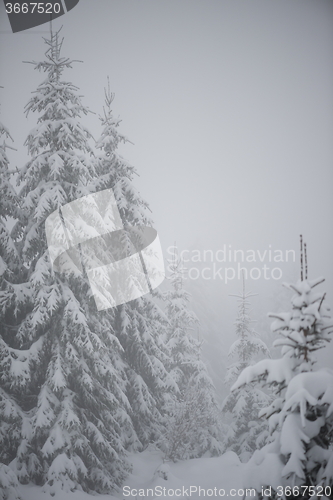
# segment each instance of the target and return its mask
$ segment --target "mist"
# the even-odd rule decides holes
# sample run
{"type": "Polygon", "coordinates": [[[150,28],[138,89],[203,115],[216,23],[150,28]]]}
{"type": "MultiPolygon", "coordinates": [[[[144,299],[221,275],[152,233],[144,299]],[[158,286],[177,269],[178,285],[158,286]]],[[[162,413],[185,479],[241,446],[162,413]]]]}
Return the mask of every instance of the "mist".
{"type": "MultiPolygon", "coordinates": [[[[245,262],[247,268],[267,266],[280,268],[279,278],[248,277],[245,287],[259,295],[251,300],[260,335],[270,336],[268,313],[276,308],[276,297],[282,297],[281,303],[288,306],[291,293],[282,289],[282,282],[299,279],[299,234],[307,241],[309,278],[324,276],[328,302],[333,303],[332,161],[333,153],[333,61],[331,55],[333,43],[333,4],[329,0],[229,1],[170,0],[166,2],[140,1],[80,0],[78,6],[63,17],[54,21],[54,30],[63,25],[63,54],[81,60],[64,76],[80,87],[86,105],[94,112],[84,118],[95,139],[101,133],[98,115],[102,113],[104,87],[109,75],[112,90],[115,94],[114,111],[122,120],[120,130],[131,142],[122,147],[121,153],[139,171],[134,183],[149,204],[162,244],[165,259],[169,258],[168,248],[176,243],[179,251],[211,251],[214,255],[225,247],[244,251],[293,250],[296,258],[286,262],[245,262]]],[[[42,38],[47,30],[46,26],[15,34],[9,33],[9,23],[1,3],[0,35],[1,39],[1,118],[12,132],[19,152],[9,152],[12,162],[20,167],[27,161],[21,147],[35,117],[23,118],[23,108],[42,77],[21,61],[39,60],[45,50],[42,38]]],[[[200,334],[204,340],[203,349],[215,380],[222,383],[227,351],[233,337],[233,323],[236,312],[236,300],[229,296],[241,289],[236,263],[236,277],[227,281],[218,277],[187,279],[185,286],[193,295],[192,306],[201,321],[200,334]]],[[[319,363],[332,367],[332,347],[321,353],[319,363]]],[[[184,263],[202,270],[206,263],[184,263]]],[[[235,264],[216,262],[219,267],[231,267],[235,264]]]]}

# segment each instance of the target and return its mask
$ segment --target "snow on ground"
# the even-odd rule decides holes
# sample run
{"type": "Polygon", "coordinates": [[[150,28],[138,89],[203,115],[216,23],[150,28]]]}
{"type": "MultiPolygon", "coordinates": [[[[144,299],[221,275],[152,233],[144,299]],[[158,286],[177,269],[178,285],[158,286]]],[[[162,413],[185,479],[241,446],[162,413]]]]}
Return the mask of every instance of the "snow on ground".
{"type": "Polygon", "coordinates": [[[114,495],[99,495],[95,496],[80,492],[67,493],[60,490],[53,498],[47,493],[43,493],[42,488],[30,485],[19,485],[19,492],[22,500],[74,500],[117,500],[121,499],[138,500],[145,497],[151,499],[157,498],[164,499],[176,499],[189,498],[193,500],[202,499],[205,495],[214,498],[222,498],[223,490],[225,491],[224,497],[238,499],[243,497],[237,494],[239,489],[243,488],[242,479],[244,465],[240,463],[237,456],[230,451],[219,457],[188,460],[175,463],[171,462],[163,463],[163,454],[152,447],[143,452],[129,455],[133,466],[132,474],[126,480],[121,491],[114,495]],[[199,486],[202,490],[199,497],[199,486]],[[193,490],[197,486],[197,491],[193,490]]]}

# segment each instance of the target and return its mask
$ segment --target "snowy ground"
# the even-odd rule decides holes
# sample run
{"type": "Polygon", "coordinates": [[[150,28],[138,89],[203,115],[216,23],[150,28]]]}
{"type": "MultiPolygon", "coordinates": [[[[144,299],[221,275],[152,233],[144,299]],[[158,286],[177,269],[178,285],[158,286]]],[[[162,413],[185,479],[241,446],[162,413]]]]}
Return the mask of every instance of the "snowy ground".
{"type": "MultiPolygon", "coordinates": [[[[116,495],[98,495],[97,498],[101,500],[117,500],[122,499],[137,500],[150,490],[145,496],[150,499],[156,498],[167,499],[173,498],[177,499],[188,498],[195,500],[203,497],[204,493],[213,498],[222,498],[223,490],[226,491],[224,495],[237,499],[242,498],[242,495],[238,495],[238,489],[242,489],[242,470],[244,465],[240,463],[235,453],[229,452],[220,457],[195,459],[176,463],[163,463],[162,453],[153,449],[149,449],[142,453],[132,454],[131,459],[133,466],[133,471],[123,485],[123,490],[116,495]],[[199,487],[202,489],[199,496],[199,487]],[[213,493],[216,487],[216,494],[213,493]],[[194,487],[198,488],[195,492],[194,487]],[[189,490],[192,485],[192,491],[189,490]]],[[[82,492],[66,493],[60,490],[53,498],[43,492],[41,487],[30,486],[20,486],[20,493],[22,500],[46,500],[52,498],[56,500],[91,500],[96,497],[82,492]]]]}

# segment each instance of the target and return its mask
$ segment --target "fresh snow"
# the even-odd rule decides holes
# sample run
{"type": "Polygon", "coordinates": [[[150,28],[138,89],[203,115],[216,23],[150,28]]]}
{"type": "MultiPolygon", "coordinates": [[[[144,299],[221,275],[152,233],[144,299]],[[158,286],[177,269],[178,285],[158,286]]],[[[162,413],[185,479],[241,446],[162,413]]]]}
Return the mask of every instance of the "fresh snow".
{"type": "MultiPolygon", "coordinates": [[[[231,489],[244,489],[244,477],[252,476],[250,472],[246,470],[246,464],[241,463],[235,453],[229,451],[220,457],[194,459],[176,462],[163,462],[163,454],[152,446],[141,453],[133,453],[128,456],[133,468],[132,472],[124,483],[122,488],[126,486],[132,489],[153,489],[157,486],[165,487],[166,489],[187,488],[195,486],[207,489],[224,489],[227,495],[231,489]]],[[[90,495],[81,491],[67,492],[60,490],[55,491],[55,495],[51,497],[49,493],[43,491],[42,487],[31,485],[19,485],[18,490],[22,500],[63,500],[114,500],[123,499],[136,500],[141,497],[124,496],[122,489],[113,495],[90,495]]],[[[193,493],[190,498],[194,500],[201,498],[197,493],[193,493]]],[[[232,497],[236,500],[243,497],[237,495],[232,497]]],[[[181,496],[173,498],[181,499],[187,496],[181,496]]],[[[158,497],[148,496],[152,499],[158,497]]],[[[163,496],[159,498],[169,498],[163,496]]]]}

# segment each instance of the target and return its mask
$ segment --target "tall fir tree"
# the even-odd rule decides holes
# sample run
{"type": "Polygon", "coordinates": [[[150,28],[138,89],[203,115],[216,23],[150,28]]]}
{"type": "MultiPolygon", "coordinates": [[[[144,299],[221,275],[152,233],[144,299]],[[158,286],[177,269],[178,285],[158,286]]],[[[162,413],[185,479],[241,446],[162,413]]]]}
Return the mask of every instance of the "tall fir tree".
{"type": "MultiPolygon", "coordinates": [[[[113,327],[122,347],[122,356],[125,366],[127,385],[126,393],[131,407],[130,413],[136,433],[127,443],[139,450],[158,439],[166,424],[165,412],[166,402],[174,397],[178,387],[168,372],[169,353],[164,341],[163,336],[167,323],[166,317],[153,298],[157,292],[152,294],[131,301],[114,308],[113,327]]],[[[120,120],[113,115],[112,106],[114,95],[110,90],[109,80],[108,86],[105,90],[105,100],[104,115],[101,119],[102,125],[102,133],[96,144],[99,153],[96,168],[98,176],[93,182],[97,189],[112,188],[114,193],[124,229],[135,226],[152,226],[152,221],[147,215],[148,204],[142,198],[132,183],[133,176],[136,172],[135,168],[123,159],[117,151],[119,144],[128,142],[127,138],[118,131],[120,120]]],[[[125,230],[124,236],[123,247],[129,245],[125,230]]]]}
{"type": "MultiPolygon", "coordinates": [[[[226,442],[226,448],[233,451],[244,461],[248,460],[255,450],[262,447],[268,434],[268,427],[265,420],[259,418],[259,413],[263,406],[268,404],[270,397],[253,384],[230,393],[223,402],[222,411],[230,420],[230,424],[226,442]]],[[[238,300],[238,312],[235,324],[235,331],[237,339],[231,346],[228,353],[228,358],[236,360],[227,367],[225,382],[229,386],[233,384],[245,368],[255,363],[259,355],[270,357],[269,349],[251,326],[252,321],[250,317],[250,303],[249,298],[257,295],[245,290],[245,282],[243,273],[243,282],[242,293],[234,295],[238,300]]]]}
{"type": "MultiPolygon", "coordinates": [[[[0,121],[0,190],[1,194],[0,201],[0,383],[2,379],[1,373],[6,369],[6,357],[8,346],[8,342],[13,332],[10,315],[5,315],[2,307],[2,302],[15,284],[19,279],[20,259],[10,231],[8,217],[18,217],[19,213],[18,197],[13,187],[12,173],[9,168],[9,160],[6,149],[10,148],[6,141],[13,140],[7,128],[0,121]]],[[[22,411],[16,403],[15,399],[4,390],[1,383],[0,388],[0,494],[0,500],[15,500],[19,498],[17,478],[7,465],[14,454],[20,440],[19,423],[22,418],[22,411]]]]}
{"type": "MultiPolygon", "coordinates": [[[[8,217],[17,217],[19,209],[18,198],[13,186],[12,173],[9,168],[9,161],[6,149],[10,148],[6,141],[13,140],[7,128],[0,122],[0,140],[2,141],[0,145],[0,188],[1,192],[0,205],[0,275],[2,280],[11,279],[17,271],[19,259],[17,250],[8,225],[8,217]]],[[[6,285],[2,281],[2,287],[6,285]]]]}
{"type": "Polygon", "coordinates": [[[46,78],[27,104],[26,113],[39,113],[37,126],[28,134],[26,143],[31,159],[19,173],[21,208],[21,215],[14,229],[14,233],[27,275],[26,282],[12,288],[2,299],[3,312],[14,311],[16,333],[2,351],[2,386],[7,395],[15,401],[16,421],[8,424],[8,433],[19,431],[21,443],[16,449],[2,449],[5,460],[14,469],[21,483],[33,481],[52,493],[59,487],[65,490],[82,489],[86,491],[108,492],[122,483],[128,469],[122,437],[122,429],[129,435],[132,424],[128,415],[130,408],[126,395],[125,368],[121,356],[122,349],[114,331],[110,315],[96,310],[86,277],[54,273],[51,267],[45,232],[45,219],[65,204],[92,192],[92,180],[98,175],[89,141],[90,134],[80,121],[88,111],[82,104],[76,86],[62,79],[63,70],[72,67],[73,61],[61,56],[62,41],[57,33],[51,32],[50,39],[44,39],[48,47],[45,60],[34,64],[35,68],[46,73],[46,78]]]}
{"type": "Polygon", "coordinates": [[[306,278],[298,281],[295,285],[286,285],[296,294],[291,298],[292,308],[289,312],[269,315],[275,319],[272,324],[272,331],[280,335],[273,345],[281,347],[281,359],[263,360],[243,371],[233,388],[235,390],[247,384],[260,383],[270,387],[275,393],[275,401],[261,411],[261,415],[268,419],[271,438],[269,443],[259,451],[255,452],[248,464],[246,483],[260,492],[263,485],[273,487],[273,497],[282,485],[289,487],[284,491],[295,497],[309,498],[321,492],[327,497],[331,496],[333,484],[333,454],[332,450],[333,434],[333,370],[326,368],[315,370],[315,352],[327,343],[333,330],[333,325],[325,299],[325,293],[316,293],[314,288],[325,280],[321,278],[311,281],[306,278]],[[329,492],[325,487],[332,488],[329,492]]]}
{"type": "Polygon", "coordinates": [[[163,297],[166,302],[166,314],[169,322],[166,334],[167,342],[171,356],[171,374],[179,389],[177,401],[170,401],[169,410],[169,421],[168,428],[161,440],[167,458],[173,460],[201,457],[205,452],[215,456],[222,452],[222,444],[220,422],[214,386],[201,356],[201,342],[195,339],[191,332],[199,323],[198,319],[193,311],[189,309],[190,295],[183,287],[183,282],[185,270],[176,250],[169,266],[171,286],[171,290],[164,292],[163,297]]]}

